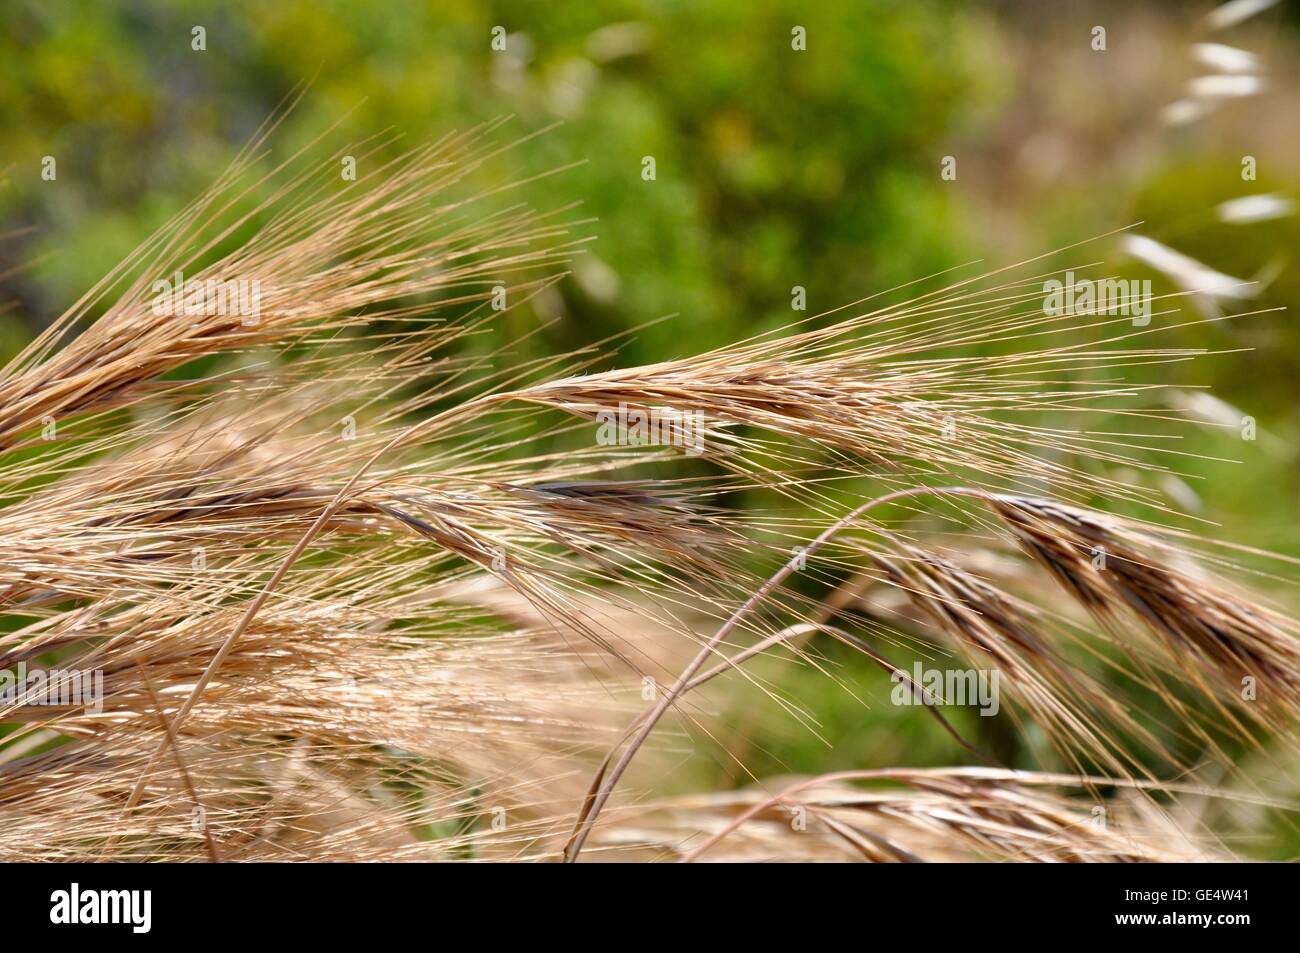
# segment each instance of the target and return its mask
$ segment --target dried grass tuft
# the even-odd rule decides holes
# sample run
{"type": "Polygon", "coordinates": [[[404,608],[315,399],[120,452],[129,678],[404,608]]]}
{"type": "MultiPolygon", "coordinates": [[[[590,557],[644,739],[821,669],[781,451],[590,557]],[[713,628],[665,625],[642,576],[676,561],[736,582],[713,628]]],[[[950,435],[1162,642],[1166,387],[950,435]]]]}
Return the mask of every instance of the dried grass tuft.
{"type": "Polygon", "coordinates": [[[31,692],[0,703],[0,859],[271,860],[578,858],[586,838],[595,857],[651,842],[680,858],[714,835],[706,854],[772,858],[1126,860],[1191,857],[1174,834],[1092,828],[1076,804],[1043,794],[1033,776],[950,770],[876,772],[908,790],[867,791],[828,777],[798,790],[819,834],[791,838],[776,820],[791,798],[744,790],[631,808],[614,794],[619,782],[652,784],[659,720],[694,729],[710,721],[691,696],[702,684],[752,678],[747,661],[794,645],[800,633],[829,632],[891,667],[863,638],[825,624],[817,599],[788,592],[797,545],[816,585],[868,558],[963,653],[1005,673],[1024,721],[1049,733],[1064,764],[1100,763],[1123,785],[1147,763],[1142,727],[1054,642],[1036,610],[864,515],[935,492],[938,479],[991,508],[1003,527],[1104,623],[1106,645],[1120,644],[1118,618],[1140,618],[1183,685],[1289,738],[1299,694],[1295,623],[1189,574],[1127,523],[1014,492],[1027,482],[1140,503],[1151,494],[1105,476],[1108,465],[1145,466],[1144,441],[1032,424],[1046,413],[1092,412],[1154,389],[1118,380],[1124,366],[1189,359],[1188,351],[1117,347],[1129,334],[1098,315],[1098,343],[1032,345],[1061,325],[1040,312],[1040,276],[959,281],[896,306],[653,366],[595,370],[592,352],[531,361],[459,348],[461,339],[497,317],[482,305],[501,281],[514,307],[549,284],[578,242],[550,213],[478,210],[502,189],[473,190],[471,174],[495,155],[495,123],[416,150],[343,190],[313,147],[262,173],[261,139],[218,181],[0,372],[0,668],[65,666],[103,674],[103,705],[58,704],[31,692]],[[258,277],[265,295],[257,324],[227,314],[161,315],[150,304],[151,281],[179,270],[230,281],[258,277]],[[598,446],[590,421],[612,410],[662,408],[705,418],[704,448],[598,446]],[[890,491],[844,510],[831,490],[845,477],[890,491]],[[1247,675],[1261,686],[1256,708],[1232,696],[1247,675]],[[1014,342],[1015,354],[975,357],[971,349],[1014,342]],[[787,507],[733,509],[739,493],[787,507]],[[1085,554],[1103,545],[1108,569],[1097,573],[1085,554]],[[867,531],[870,547],[839,537],[867,531]]]}

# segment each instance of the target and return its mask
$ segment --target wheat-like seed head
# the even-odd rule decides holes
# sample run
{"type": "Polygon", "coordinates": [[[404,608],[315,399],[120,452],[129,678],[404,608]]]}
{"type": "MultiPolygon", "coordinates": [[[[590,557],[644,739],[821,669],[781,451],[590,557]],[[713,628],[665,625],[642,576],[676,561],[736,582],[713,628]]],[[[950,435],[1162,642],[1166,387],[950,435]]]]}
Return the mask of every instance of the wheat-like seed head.
{"type": "MultiPolygon", "coordinates": [[[[683,723],[709,723],[683,696],[775,647],[820,612],[815,597],[784,592],[790,563],[766,580],[754,566],[816,536],[833,572],[862,551],[832,539],[850,524],[833,500],[833,481],[879,481],[895,500],[956,480],[1108,626],[1123,612],[1142,618],[1195,689],[1208,682],[1225,708],[1238,677],[1257,677],[1271,729],[1287,732],[1300,694],[1294,623],[1148,558],[1136,533],[1104,516],[1006,491],[1029,482],[1141,502],[1150,495],[1102,474],[1105,464],[1143,465],[1136,445],[1028,422],[1031,415],[1146,395],[1146,385],[1078,383],[1087,372],[1189,358],[1187,351],[1046,345],[997,356],[952,356],[963,346],[999,345],[1060,326],[1036,308],[1037,278],[958,283],[893,307],[650,366],[592,370],[588,353],[525,363],[456,349],[496,315],[480,307],[500,280],[516,304],[550,283],[575,244],[550,216],[521,208],[478,214],[468,175],[491,157],[490,126],[416,150],[341,191],[309,150],[261,177],[255,149],[0,372],[0,605],[11,619],[0,639],[0,666],[92,668],[103,676],[102,706],[59,704],[33,693],[0,704],[0,856],[52,859],[385,859],[554,856],[576,814],[601,849],[645,839],[624,825],[719,830],[717,813],[774,810],[751,792],[656,807],[649,821],[617,800],[598,818],[624,768],[606,753],[640,730],[629,759],[670,706],[683,723]],[[612,408],[698,413],[705,421],[703,453],[573,444],[575,433],[612,408]],[[265,294],[256,324],[228,314],[162,315],[150,304],[151,281],[184,268],[196,278],[259,279],[265,294]],[[801,517],[730,507],[735,493],[769,494],[801,517]],[[1109,570],[1095,573],[1081,553],[1105,545],[1109,570]],[[650,720],[631,711],[647,684],[657,710],[650,720]],[[673,694],[664,694],[684,655],[699,651],[673,694]],[[37,438],[44,419],[58,423],[59,440],[37,438]]],[[[828,839],[788,845],[761,823],[744,830],[777,855],[895,859],[944,854],[935,837],[973,857],[1089,860],[1184,856],[1081,827],[1076,808],[1019,788],[1029,780],[953,773],[898,775],[912,793],[866,793],[842,779],[810,788],[805,802],[828,839]]],[[[869,557],[961,651],[1005,672],[1024,718],[1046,730],[1070,765],[1089,758],[1126,781],[1159,746],[1054,643],[1029,607],[893,532],[869,557]],[[1115,724],[1152,751],[1127,752],[1110,731],[1115,724]]]]}

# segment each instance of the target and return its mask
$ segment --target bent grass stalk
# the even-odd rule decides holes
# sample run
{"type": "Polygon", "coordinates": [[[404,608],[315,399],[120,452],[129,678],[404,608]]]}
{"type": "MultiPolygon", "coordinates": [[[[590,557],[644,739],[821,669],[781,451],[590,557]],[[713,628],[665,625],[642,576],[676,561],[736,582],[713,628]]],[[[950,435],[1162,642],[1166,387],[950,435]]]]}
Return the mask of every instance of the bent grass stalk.
{"type": "MultiPolygon", "coordinates": [[[[699,670],[726,638],[798,568],[801,560],[813,555],[841,531],[850,526],[872,508],[898,500],[927,493],[946,493],[954,495],[967,495],[976,492],[960,486],[940,489],[916,488],[895,491],[861,504],[826,529],[808,544],[803,554],[791,558],[739,607],[703,646],[664,695],[647,711],[641,724],[607,774],[603,766],[592,783],[594,790],[579,813],[574,832],[563,853],[567,862],[575,862],[603,808],[638,751],[665,713],[679,698],[699,670]]],[[[612,760],[616,748],[605,758],[606,763],[612,760]]]]}

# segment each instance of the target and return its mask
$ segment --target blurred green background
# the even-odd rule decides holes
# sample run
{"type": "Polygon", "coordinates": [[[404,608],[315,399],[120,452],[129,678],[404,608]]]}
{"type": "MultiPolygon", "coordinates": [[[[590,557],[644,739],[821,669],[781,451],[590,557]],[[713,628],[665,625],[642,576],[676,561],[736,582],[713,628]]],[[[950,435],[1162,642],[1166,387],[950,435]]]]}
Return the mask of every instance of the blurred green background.
{"type": "MultiPolygon", "coordinates": [[[[1192,461],[1174,495],[1210,522],[1209,533],[1300,556],[1296,529],[1300,279],[1292,259],[1300,228],[1295,216],[1241,227],[1216,223],[1212,209],[1223,200],[1258,193],[1296,194],[1300,185],[1300,37],[1294,5],[1212,35],[1203,20],[1212,3],[858,2],[427,2],[148,2],[85,4],[49,0],[6,0],[0,53],[0,356],[7,358],[215,177],[297,83],[313,81],[276,142],[287,151],[341,118],[357,139],[391,128],[404,136],[394,151],[503,114],[515,115],[508,137],[562,124],[500,160],[497,175],[521,178],[581,160],[583,165],[522,189],[523,198],[543,209],[579,202],[596,239],[567,280],[500,331],[511,335],[550,318],[540,345],[557,353],[674,314],[638,333],[622,352],[623,362],[663,359],[730,342],[805,315],[791,311],[791,288],[804,287],[810,315],[976,258],[998,267],[1129,225],[1229,275],[1272,278],[1251,307],[1289,310],[1170,331],[1152,344],[1231,351],[1164,372],[1177,384],[1200,385],[1259,422],[1260,440],[1244,443],[1234,429],[1185,428],[1182,449],[1235,462],[1192,461]],[[1192,43],[1228,43],[1259,56],[1268,88],[1186,126],[1167,126],[1161,112],[1199,74],[1192,43]],[[1258,181],[1241,180],[1244,155],[1257,157],[1258,181]],[[39,177],[45,155],[58,159],[56,182],[39,177]],[[957,158],[957,179],[940,178],[944,156],[957,158]],[[1106,27],[1106,51],[1091,48],[1096,25],[1106,27]],[[644,156],[655,158],[656,180],[641,179],[644,156]],[[206,50],[191,49],[195,25],[206,30],[206,50]],[[805,30],[806,50],[791,49],[794,27],[805,30]],[[506,32],[505,51],[491,48],[497,26],[506,32]]],[[[838,694],[796,691],[822,720],[830,748],[784,728],[761,740],[760,772],[952,761],[950,746],[920,714],[875,706],[873,717],[889,731],[862,732],[862,708],[838,694]]],[[[1175,289],[1106,240],[1071,261],[1105,259],[1110,272],[1153,279],[1157,295],[1175,289]]],[[[846,679],[880,680],[873,670],[845,657],[846,679]]]]}

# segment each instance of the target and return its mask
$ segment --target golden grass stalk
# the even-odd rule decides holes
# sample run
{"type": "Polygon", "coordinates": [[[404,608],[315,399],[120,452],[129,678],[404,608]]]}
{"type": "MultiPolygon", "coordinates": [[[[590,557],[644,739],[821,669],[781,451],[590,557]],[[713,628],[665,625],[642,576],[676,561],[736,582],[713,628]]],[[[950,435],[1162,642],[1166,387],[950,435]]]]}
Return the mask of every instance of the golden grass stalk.
{"type": "MultiPolygon", "coordinates": [[[[1146,761],[1112,737],[1106,718],[1143,737],[1012,599],[864,517],[868,510],[943,492],[979,501],[1083,603],[1106,619],[1136,610],[1195,689],[1207,684],[1226,709],[1235,680],[1251,674],[1268,694],[1269,730],[1288,731],[1296,700],[1294,624],[1142,557],[1142,540],[1115,520],[1012,492],[1030,483],[1138,501],[1152,497],[1105,474],[1108,464],[1147,467],[1141,439],[1030,423],[1043,413],[1091,414],[1152,389],[1114,378],[1124,366],[1186,360],[1189,352],[1126,345],[1134,333],[1099,315],[1088,346],[1056,342],[1062,324],[1036,306],[1038,278],[966,280],[863,315],[648,367],[593,369],[589,352],[520,364],[506,355],[470,356],[457,342],[497,317],[483,305],[499,280],[513,307],[550,281],[572,244],[562,226],[523,208],[475,216],[468,175],[493,155],[488,126],[415,151],[342,189],[310,149],[261,176],[255,150],[0,372],[0,598],[6,614],[0,666],[71,666],[103,674],[103,705],[50,705],[30,694],[0,704],[0,856],[60,859],[379,859],[554,856],[568,831],[567,857],[613,836],[626,813],[613,794],[664,717],[701,723],[685,696],[787,642],[818,610],[785,586],[805,562],[837,574],[862,554],[850,531],[871,534],[868,558],[965,648],[1005,672],[1028,718],[1053,736],[1065,764],[1096,758],[1123,781],[1146,761]],[[148,301],[152,280],[176,269],[226,278],[258,277],[267,293],[255,325],[228,314],[162,315],[148,301]],[[708,421],[703,454],[596,445],[590,420],[617,407],[698,412],[708,421]],[[768,494],[810,516],[771,516],[726,505],[736,491],[768,494]],[[876,480],[889,491],[845,509],[831,490],[843,479],[876,480]],[[1086,577],[1079,546],[1106,544],[1113,575],[1086,577]],[[963,348],[1019,341],[1009,356],[954,356],[963,348]],[[629,703],[648,687],[654,701],[634,718],[629,703]],[[37,438],[46,417],[57,422],[57,440],[37,438]]],[[[997,778],[953,774],[911,782],[925,797],[891,801],[827,789],[815,805],[824,828],[868,860],[921,850],[903,831],[939,822],[990,857],[1137,859],[1138,849],[1075,827],[1071,812],[997,778]]],[[[751,794],[723,795],[711,807],[755,806],[751,794]]]]}

